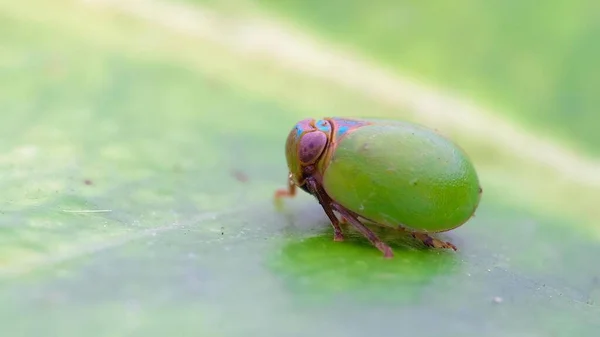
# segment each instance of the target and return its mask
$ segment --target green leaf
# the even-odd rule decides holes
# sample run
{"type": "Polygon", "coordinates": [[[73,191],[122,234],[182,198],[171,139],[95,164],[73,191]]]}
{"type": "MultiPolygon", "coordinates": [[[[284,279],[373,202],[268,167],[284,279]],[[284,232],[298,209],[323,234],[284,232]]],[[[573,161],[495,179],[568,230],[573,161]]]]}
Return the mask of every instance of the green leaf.
{"type": "MultiPolygon", "coordinates": [[[[566,181],[562,172],[521,154],[508,152],[502,143],[482,140],[456,127],[443,128],[471,153],[483,181],[484,198],[475,218],[462,227],[438,237],[454,242],[459,252],[430,250],[393,230],[376,230],[392,246],[397,256],[389,261],[350,228],[346,242],[333,242],[331,227],[315,199],[303,193],[277,207],[272,200],[274,191],[285,186],[287,174],[283,149],[286,134],[297,120],[308,117],[366,115],[418,120],[422,117],[336,83],[286,67],[264,55],[240,52],[227,43],[159,23],[166,11],[155,11],[155,20],[144,14],[154,3],[139,2],[140,7],[98,6],[84,2],[30,0],[0,4],[0,105],[2,109],[0,175],[0,331],[7,336],[238,336],[245,335],[292,336],[437,335],[526,335],[593,336],[600,325],[600,274],[595,266],[600,252],[597,218],[598,185],[575,179],[566,181]]],[[[195,10],[173,5],[189,14],[195,10]]]]}

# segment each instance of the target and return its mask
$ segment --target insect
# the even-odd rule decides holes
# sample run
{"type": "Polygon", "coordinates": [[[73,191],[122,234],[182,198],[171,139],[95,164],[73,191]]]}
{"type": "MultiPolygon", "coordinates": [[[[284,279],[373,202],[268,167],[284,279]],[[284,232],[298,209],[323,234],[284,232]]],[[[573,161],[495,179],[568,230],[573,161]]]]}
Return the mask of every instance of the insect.
{"type": "Polygon", "coordinates": [[[378,119],[324,118],[320,119],[305,119],[297,123],[289,134],[285,145],[286,159],[289,170],[287,189],[276,190],[275,199],[295,196],[297,187],[316,198],[331,222],[335,241],[344,241],[341,223],[348,223],[364,236],[388,258],[393,257],[393,250],[363,223],[368,223],[396,228],[409,233],[429,247],[456,249],[453,244],[433,238],[429,234],[451,230],[467,222],[478,207],[482,192],[475,168],[466,153],[449,139],[422,125],[403,121],[378,119]]]}

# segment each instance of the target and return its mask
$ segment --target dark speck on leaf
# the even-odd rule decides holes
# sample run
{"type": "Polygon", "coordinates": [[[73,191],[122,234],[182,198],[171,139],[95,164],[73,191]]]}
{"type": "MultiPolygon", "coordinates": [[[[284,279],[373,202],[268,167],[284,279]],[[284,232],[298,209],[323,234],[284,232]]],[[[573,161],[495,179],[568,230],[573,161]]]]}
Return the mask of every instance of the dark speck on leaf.
{"type": "Polygon", "coordinates": [[[233,177],[238,181],[244,183],[248,181],[249,180],[247,175],[243,172],[238,170],[234,170],[232,173],[233,177]]]}
{"type": "Polygon", "coordinates": [[[89,185],[88,186],[93,184],[93,182],[89,179],[85,179],[84,182],[85,185],[89,185]]]}

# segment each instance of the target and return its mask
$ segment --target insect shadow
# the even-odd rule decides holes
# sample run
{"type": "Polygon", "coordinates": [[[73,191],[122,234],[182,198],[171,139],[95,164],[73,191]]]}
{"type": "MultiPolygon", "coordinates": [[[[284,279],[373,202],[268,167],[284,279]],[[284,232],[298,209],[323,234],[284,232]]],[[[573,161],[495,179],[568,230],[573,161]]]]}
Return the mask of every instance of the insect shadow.
{"type": "Polygon", "coordinates": [[[459,272],[462,268],[462,264],[455,254],[424,247],[419,247],[420,243],[411,242],[411,237],[404,235],[390,234],[388,240],[395,246],[396,254],[393,259],[386,259],[357,233],[349,233],[345,242],[333,242],[331,230],[324,230],[319,234],[308,237],[292,237],[277,253],[270,256],[268,266],[281,281],[286,289],[306,300],[329,301],[331,297],[346,296],[365,301],[387,301],[395,303],[417,303],[429,291],[436,288],[435,284],[459,272]]]}

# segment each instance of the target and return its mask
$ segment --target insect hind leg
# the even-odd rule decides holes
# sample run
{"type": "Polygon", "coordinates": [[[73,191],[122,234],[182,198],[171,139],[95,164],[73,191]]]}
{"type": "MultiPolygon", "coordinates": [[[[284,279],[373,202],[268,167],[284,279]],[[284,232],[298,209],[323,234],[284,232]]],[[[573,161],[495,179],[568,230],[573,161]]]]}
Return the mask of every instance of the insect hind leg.
{"type": "Polygon", "coordinates": [[[442,249],[453,249],[454,251],[458,251],[457,250],[456,246],[449,242],[443,241],[430,236],[428,234],[417,232],[410,232],[411,236],[416,239],[420,241],[425,245],[428,247],[442,249]]]}

